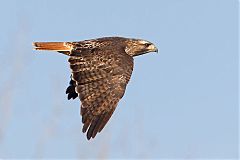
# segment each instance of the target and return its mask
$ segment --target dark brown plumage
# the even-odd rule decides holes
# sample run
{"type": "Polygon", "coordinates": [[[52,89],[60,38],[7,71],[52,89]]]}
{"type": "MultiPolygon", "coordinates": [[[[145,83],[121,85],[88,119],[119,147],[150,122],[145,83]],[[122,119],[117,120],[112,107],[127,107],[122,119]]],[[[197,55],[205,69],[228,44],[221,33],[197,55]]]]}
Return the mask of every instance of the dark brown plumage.
{"type": "Polygon", "coordinates": [[[98,132],[102,130],[112,115],[119,101],[123,96],[127,85],[130,79],[133,69],[133,57],[150,52],[157,52],[157,48],[151,43],[145,40],[125,38],[121,37],[107,37],[103,38],[74,42],[35,42],[34,45],[36,50],[50,50],[57,51],[66,55],[70,56],[69,60],[70,66],[72,72],[70,84],[66,91],[68,95],[68,99],[74,99],[78,96],[81,101],[81,111],[83,127],[82,130],[85,134],[87,130],[87,139],[94,138],[98,132]]]}

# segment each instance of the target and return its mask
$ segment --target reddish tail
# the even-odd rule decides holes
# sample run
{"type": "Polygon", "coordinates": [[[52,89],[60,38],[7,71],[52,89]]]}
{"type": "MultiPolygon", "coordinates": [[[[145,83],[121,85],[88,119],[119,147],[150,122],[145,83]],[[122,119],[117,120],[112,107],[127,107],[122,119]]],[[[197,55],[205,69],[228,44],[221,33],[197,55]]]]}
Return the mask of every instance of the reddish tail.
{"type": "Polygon", "coordinates": [[[34,42],[33,45],[34,46],[36,50],[45,50],[60,51],[71,51],[72,48],[73,47],[65,42],[34,42]]]}

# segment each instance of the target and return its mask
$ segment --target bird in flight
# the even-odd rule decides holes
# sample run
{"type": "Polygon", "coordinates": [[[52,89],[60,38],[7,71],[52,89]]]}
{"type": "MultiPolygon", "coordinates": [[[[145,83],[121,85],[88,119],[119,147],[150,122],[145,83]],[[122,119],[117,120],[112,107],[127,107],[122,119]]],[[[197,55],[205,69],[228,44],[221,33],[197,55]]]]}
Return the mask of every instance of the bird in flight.
{"type": "Polygon", "coordinates": [[[68,94],[68,99],[79,97],[81,104],[80,115],[81,113],[83,126],[82,131],[83,133],[87,132],[87,138],[88,140],[95,137],[104,127],[112,115],[119,101],[123,97],[127,85],[130,79],[133,69],[133,57],[150,52],[158,52],[157,47],[152,43],[146,40],[120,37],[105,37],[103,38],[93,39],[75,42],[37,42],[33,43],[36,50],[46,50],[59,52],[69,56],[68,62],[70,63],[71,73],[71,78],[69,86],[66,90],[66,94],[68,94]]]}

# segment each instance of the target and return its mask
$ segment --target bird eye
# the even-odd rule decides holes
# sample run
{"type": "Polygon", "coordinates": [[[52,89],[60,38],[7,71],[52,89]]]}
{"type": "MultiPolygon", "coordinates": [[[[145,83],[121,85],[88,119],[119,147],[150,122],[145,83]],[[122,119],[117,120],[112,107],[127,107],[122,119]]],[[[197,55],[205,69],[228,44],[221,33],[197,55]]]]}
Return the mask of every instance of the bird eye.
{"type": "Polygon", "coordinates": [[[149,43],[144,44],[146,47],[148,47],[152,44],[149,43]]]}

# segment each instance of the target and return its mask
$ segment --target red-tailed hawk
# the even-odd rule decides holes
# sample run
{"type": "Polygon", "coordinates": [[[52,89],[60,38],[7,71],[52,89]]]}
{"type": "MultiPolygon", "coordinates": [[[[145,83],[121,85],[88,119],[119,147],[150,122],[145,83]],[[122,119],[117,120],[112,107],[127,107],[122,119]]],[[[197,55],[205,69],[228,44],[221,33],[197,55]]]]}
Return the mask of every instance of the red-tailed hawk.
{"type": "Polygon", "coordinates": [[[102,130],[112,115],[119,101],[123,96],[133,70],[133,57],[150,52],[157,52],[158,50],[154,44],[146,40],[117,37],[107,37],[81,41],[77,42],[35,42],[34,45],[36,50],[46,50],[57,51],[66,55],[69,56],[69,61],[72,74],[70,84],[66,91],[68,95],[68,99],[79,97],[81,101],[81,111],[83,127],[82,130],[85,134],[87,130],[87,139],[94,138],[98,132],[102,130]]]}

